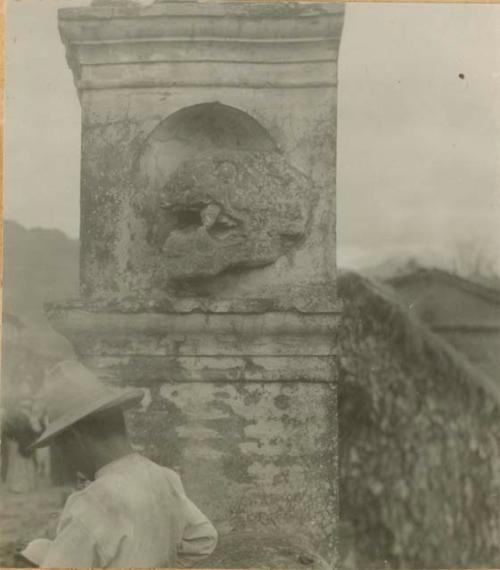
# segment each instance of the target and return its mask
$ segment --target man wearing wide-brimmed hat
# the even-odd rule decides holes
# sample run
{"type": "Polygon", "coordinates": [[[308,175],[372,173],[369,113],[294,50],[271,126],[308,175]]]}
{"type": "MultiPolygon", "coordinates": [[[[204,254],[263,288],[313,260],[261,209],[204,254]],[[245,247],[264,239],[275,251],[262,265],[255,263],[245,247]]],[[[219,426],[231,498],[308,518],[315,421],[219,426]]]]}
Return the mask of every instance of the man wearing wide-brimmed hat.
{"type": "Polygon", "coordinates": [[[91,481],[83,490],[75,492],[68,498],[59,522],[55,539],[51,541],[39,539],[30,544],[23,554],[28,560],[42,567],[89,568],[122,567],[175,567],[177,563],[184,565],[186,560],[197,560],[211,554],[217,542],[217,532],[210,522],[186,496],[180,478],[176,473],[133,452],[126,431],[123,410],[140,402],[143,396],[142,390],[118,391],[105,386],[87,369],[77,362],[67,361],[59,364],[49,373],[46,403],[49,421],[48,426],[32,447],[46,446],[57,440],[70,464],[91,481]]]}

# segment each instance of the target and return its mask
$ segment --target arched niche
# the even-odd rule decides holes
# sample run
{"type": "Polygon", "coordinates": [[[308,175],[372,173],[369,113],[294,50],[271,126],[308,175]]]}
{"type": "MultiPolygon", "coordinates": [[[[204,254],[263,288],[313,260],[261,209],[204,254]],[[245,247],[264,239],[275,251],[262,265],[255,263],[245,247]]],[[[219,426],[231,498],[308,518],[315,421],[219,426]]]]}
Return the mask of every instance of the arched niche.
{"type": "Polygon", "coordinates": [[[139,161],[139,170],[147,188],[154,190],[161,189],[170,175],[182,161],[196,154],[210,149],[259,150],[272,152],[279,150],[276,143],[264,127],[255,119],[246,113],[236,108],[216,102],[193,105],[179,110],[162,121],[149,135],[143,147],[139,161]]]}

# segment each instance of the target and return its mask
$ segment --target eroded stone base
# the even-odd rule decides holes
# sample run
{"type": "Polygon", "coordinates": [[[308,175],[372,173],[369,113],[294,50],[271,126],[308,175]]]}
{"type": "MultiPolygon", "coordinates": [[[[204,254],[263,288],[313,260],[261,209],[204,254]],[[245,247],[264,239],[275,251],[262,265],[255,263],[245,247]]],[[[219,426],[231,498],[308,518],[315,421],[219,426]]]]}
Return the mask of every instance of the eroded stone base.
{"type": "Polygon", "coordinates": [[[179,471],[189,494],[215,523],[223,538],[242,532],[267,537],[282,535],[298,537],[290,542],[330,562],[334,561],[337,513],[336,458],[337,451],[335,330],[337,314],[264,313],[260,314],[107,314],[55,308],[50,314],[53,325],[72,341],[81,360],[108,383],[141,386],[145,394],[140,408],[130,411],[129,422],[135,448],[154,460],[179,471]]]}

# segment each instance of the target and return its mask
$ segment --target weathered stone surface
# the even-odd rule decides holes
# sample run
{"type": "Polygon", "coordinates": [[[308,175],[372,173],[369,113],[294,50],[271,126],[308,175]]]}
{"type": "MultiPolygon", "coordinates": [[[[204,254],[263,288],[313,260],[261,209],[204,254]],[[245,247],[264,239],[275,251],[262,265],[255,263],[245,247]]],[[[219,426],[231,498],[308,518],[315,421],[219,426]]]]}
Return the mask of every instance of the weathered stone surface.
{"type": "Polygon", "coordinates": [[[145,393],[141,408],[129,414],[135,446],[153,458],[180,471],[188,492],[216,524],[223,547],[208,564],[222,567],[254,565],[321,568],[336,561],[337,505],[336,330],[339,308],[336,297],[335,236],[336,62],[344,12],[340,5],[161,2],[145,7],[130,3],[99,2],[90,8],[62,10],[58,21],[82,105],[81,262],[81,299],[48,308],[53,326],[72,340],[80,359],[107,382],[141,386],[145,393]],[[242,536],[255,536],[256,544],[248,550],[242,536]]]}
{"type": "Polygon", "coordinates": [[[81,360],[107,382],[143,387],[145,393],[142,408],[130,413],[129,421],[137,448],[158,461],[180,471],[190,493],[212,517],[222,535],[244,529],[262,533],[275,528],[294,535],[299,529],[315,553],[329,560],[334,556],[336,535],[336,340],[337,314],[266,313],[258,314],[119,314],[51,309],[51,322],[76,345],[81,360]]]}
{"type": "Polygon", "coordinates": [[[53,307],[48,314],[54,327],[79,347],[79,354],[89,356],[104,354],[111,356],[132,356],[136,355],[159,356],[237,356],[241,355],[262,356],[330,356],[336,353],[336,329],[339,315],[335,313],[319,314],[306,314],[295,312],[234,313],[230,311],[217,313],[202,312],[182,313],[124,313],[53,307]]]}
{"type": "MultiPolygon", "coordinates": [[[[287,5],[228,3],[223,5],[191,2],[153,4],[147,7],[124,5],[106,5],[85,9],[65,9],[60,12],[59,24],[82,103],[82,178],[81,281],[82,295],[88,300],[115,303],[125,299],[188,299],[192,305],[223,300],[234,304],[242,299],[269,299],[286,309],[295,308],[307,311],[335,310],[335,202],[336,63],[344,9],[338,5],[287,4],[287,5]],[[162,248],[168,236],[168,217],[161,205],[161,194],[167,180],[180,163],[204,151],[280,151],[285,161],[312,180],[302,197],[318,204],[305,239],[290,256],[286,251],[271,264],[253,270],[250,275],[228,274],[191,288],[177,287],[157,273],[166,260],[162,248]]],[[[285,248],[273,247],[273,257],[285,248]]]]}
{"type": "Polygon", "coordinates": [[[142,412],[131,412],[130,420],[136,447],[161,463],[171,466],[179,471],[191,496],[208,513],[222,535],[237,531],[300,534],[316,553],[330,561],[335,548],[336,506],[332,499],[335,495],[335,417],[331,412],[335,407],[336,390],[334,384],[226,383],[201,382],[195,386],[174,381],[150,387],[149,403],[142,412]]]}
{"type": "Polygon", "coordinates": [[[163,206],[168,212],[172,229],[163,247],[167,278],[178,279],[196,278],[217,275],[230,267],[239,271],[271,264],[294,248],[304,239],[317,197],[313,183],[291,166],[277,153],[235,150],[208,152],[184,161],[170,177],[164,189],[163,206]]]}
{"type": "Polygon", "coordinates": [[[329,560],[335,557],[336,535],[336,332],[337,314],[266,313],[258,314],[114,314],[52,309],[52,323],[74,343],[82,361],[107,382],[140,386],[146,391],[142,408],[130,413],[129,422],[137,448],[156,460],[180,471],[189,492],[214,520],[220,533],[225,535],[237,530],[274,533],[276,529],[293,535],[300,531],[315,554],[329,560]]]}
{"type": "Polygon", "coordinates": [[[171,93],[166,100],[156,89],[139,97],[135,90],[126,94],[119,93],[111,98],[106,91],[83,92],[82,211],[89,222],[82,227],[81,260],[82,293],[88,299],[115,302],[123,297],[190,298],[194,304],[204,300],[255,298],[271,298],[286,308],[299,307],[321,311],[330,310],[335,303],[334,204],[332,197],[334,172],[331,168],[331,158],[336,150],[331,133],[331,116],[336,111],[330,90],[324,89],[315,93],[291,90],[283,93],[251,93],[248,100],[235,93],[211,89],[207,92],[171,93]],[[228,274],[214,282],[210,280],[194,289],[176,288],[158,276],[158,268],[166,264],[162,248],[169,230],[167,213],[162,207],[162,191],[168,176],[177,166],[180,158],[199,152],[199,140],[208,137],[209,121],[198,122],[200,130],[185,142],[176,137],[176,113],[181,111],[183,123],[201,114],[217,119],[229,120],[228,106],[240,116],[241,131],[233,130],[234,136],[209,143],[217,148],[230,150],[241,143],[248,146],[257,141],[242,134],[253,114],[271,135],[257,140],[263,151],[270,136],[283,148],[285,159],[313,180],[309,190],[318,189],[317,202],[307,239],[289,256],[283,255],[272,265],[255,270],[249,275],[228,274]],[[163,141],[150,139],[160,127],[163,141]],[[221,104],[203,103],[204,98],[222,100],[221,104]],[[286,117],[278,118],[284,107],[291,109],[286,117]],[[314,296],[307,293],[310,287],[316,288],[314,296]],[[158,171],[153,168],[158,161],[163,165],[158,171]],[[276,126],[282,132],[272,132],[276,126]]]}
{"type": "Polygon", "coordinates": [[[302,535],[288,536],[277,533],[263,535],[256,533],[235,532],[221,537],[219,542],[220,548],[204,563],[194,564],[195,568],[206,568],[207,562],[210,568],[280,568],[287,570],[326,570],[332,567],[321,558],[307,542],[302,535]]]}
{"type": "Polygon", "coordinates": [[[396,297],[355,275],[340,277],[339,285],[345,308],[339,328],[339,381],[340,543],[343,568],[460,568],[497,567],[500,562],[500,504],[500,399],[498,387],[442,339],[430,332],[404,311],[396,297]]]}

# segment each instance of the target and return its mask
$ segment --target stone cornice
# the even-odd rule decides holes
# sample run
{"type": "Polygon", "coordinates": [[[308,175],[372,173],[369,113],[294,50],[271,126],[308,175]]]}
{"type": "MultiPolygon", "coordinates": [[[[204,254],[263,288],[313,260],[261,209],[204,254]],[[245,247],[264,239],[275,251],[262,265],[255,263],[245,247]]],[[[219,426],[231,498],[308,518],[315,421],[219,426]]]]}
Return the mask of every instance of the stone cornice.
{"type": "Polygon", "coordinates": [[[241,1],[231,2],[227,1],[177,2],[158,2],[146,7],[135,4],[118,4],[101,6],[66,8],[59,9],[59,20],[114,20],[118,18],[129,19],[165,17],[181,17],[190,18],[195,17],[225,18],[229,16],[243,18],[265,18],[269,21],[287,19],[333,17],[343,17],[344,9],[343,4],[326,2],[315,3],[303,2],[245,2],[241,1]]]}
{"type": "Polygon", "coordinates": [[[81,90],[144,87],[180,86],[267,87],[334,87],[336,83],[336,64],[342,25],[343,9],[341,5],[256,4],[186,3],[157,3],[147,8],[132,6],[106,6],[59,10],[59,29],[66,48],[68,61],[73,71],[77,87],[81,90]],[[231,67],[238,68],[238,79],[230,80],[234,73],[231,67]]]}

